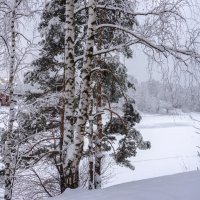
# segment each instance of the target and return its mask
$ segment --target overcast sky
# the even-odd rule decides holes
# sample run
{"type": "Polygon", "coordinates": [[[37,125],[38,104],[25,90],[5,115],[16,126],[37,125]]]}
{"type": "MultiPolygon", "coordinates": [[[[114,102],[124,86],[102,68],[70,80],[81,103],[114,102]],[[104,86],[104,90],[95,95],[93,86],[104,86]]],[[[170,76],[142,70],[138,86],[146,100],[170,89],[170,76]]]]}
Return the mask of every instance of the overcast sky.
{"type": "Polygon", "coordinates": [[[136,79],[140,81],[144,81],[148,80],[149,76],[147,68],[148,64],[148,61],[146,57],[143,53],[142,51],[141,51],[136,54],[138,55],[134,55],[133,58],[129,59],[124,59],[124,61],[123,61],[126,66],[128,70],[128,74],[133,75],[136,79]]]}
{"type": "MultiPolygon", "coordinates": [[[[141,49],[137,47],[136,49],[134,46],[133,53],[133,58],[130,59],[126,59],[122,58],[122,59],[124,63],[127,67],[128,71],[129,74],[134,76],[138,81],[145,81],[149,79],[150,77],[150,75],[148,67],[148,59],[146,55],[145,56],[141,49]]],[[[159,71],[158,67],[154,66],[153,71],[153,78],[158,79],[161,77],[158,71],[159,71]]],[[[28,32],[32,32],[34,27],[32,27],[29,25],[33,24],[27,21],[25,23],[26,30],[28,32]],[[28,26],[26,26],[27,24],[28,26]]],[[[30,56],[29,58],[29,62],[31,60],[30,56]]],[[[39,21],[39,16],[38,19],[35,21],[39,21]]],[[[3,73],[2,76],[5,76],[3,73]]],[[[26,35],[27,37],[27,34],[26,35]]],[[[31,34],[30,35],[31,37],[31,34]]]]}
{"type": "Polygon", "coordinates": [[[157,80],[160,80],[161,78],[161,76],[159,70],[159,66],[158,68],[155,64],[150,70],[148,64],[148,59],[146,55],[144,54],[140,48],[137,48],[137,49],[133,51],[134,52],[133,57],[133,58],[128,59],[122,58],[123,61],[128,70],[128,74],[129,74],[135,77],[139,82],[143,81],[147,81],[151,77],[157,80]]]}

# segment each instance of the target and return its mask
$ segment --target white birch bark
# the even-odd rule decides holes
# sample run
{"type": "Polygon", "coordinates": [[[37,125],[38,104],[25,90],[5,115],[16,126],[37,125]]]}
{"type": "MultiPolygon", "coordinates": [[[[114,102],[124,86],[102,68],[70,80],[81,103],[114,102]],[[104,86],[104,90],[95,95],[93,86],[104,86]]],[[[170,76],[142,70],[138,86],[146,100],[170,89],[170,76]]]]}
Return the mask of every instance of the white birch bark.
{"type": "MultiPolygon", "coordinates": [[[[64,120],[65,118],[64,125],[63,147],[63,165],[66,176],[70,176],[68,166],[72,160],[72,156],[71,158],[72,152],[72,145],[74,137],[74,131],[73,127],[74,121],[74,111],[75,89],[75,73],[74,52],[74,0],[66,0],[66,25],[65,46],[65,95],[65,109],[64,120]]],[[[67,181],[72,183],[68,183],[69,185],[72,184],[73,180],[71,180],[67,181]]]]}
{"type": "Polygon", "coordinates": [[[5,190],[4,199],[7,200],[11,200],[12,198],[12,194],[15,171],[16,157],[15,141],[15,137],[13,131],[13,126],[15,118],[15,106],[13,92],[14,94],[14,76],[15,64],[16,36],[15,26],[16,22],[16,11],[19,0],[14,0],[14,3],[11,14],[11,47],[10,56],[9,83],[8,87],[10,102],[9,118],[7,135],[5,145],[5,161],[4,159],[5,165],[5,190]]]}
{"type": "Polygon", "coordinates": [[[93,65],[93,61],[94,41],[94,37],[96,29],[96,4],[95,0],[90,0],[88,5],[89,9],[88,27],[87,31],[86,46],[84,57],[83,67],[81,73],[82,84],[81,85],[81,91],[79,104],[78,111],[78,115],[77,119],[74,146],[75,149],[74,154],[73,167],[76,169],[78,166],[82,155],[84,140],[85,129],[86,123],[88,119],[89,97],[90,97],[90,73],[92,69],[93,65]]]}

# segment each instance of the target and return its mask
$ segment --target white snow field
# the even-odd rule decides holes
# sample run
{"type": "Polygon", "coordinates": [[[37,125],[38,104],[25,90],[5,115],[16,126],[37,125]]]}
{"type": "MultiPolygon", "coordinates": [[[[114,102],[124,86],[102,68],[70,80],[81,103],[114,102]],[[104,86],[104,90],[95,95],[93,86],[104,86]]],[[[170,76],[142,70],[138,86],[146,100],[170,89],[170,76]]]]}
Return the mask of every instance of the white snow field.
{"type": "Polygon", "coordinates": [[[114,166],[114,176],[110,180],[105,186],[106,187],[121,183],[144,179],[167,175],[191,171],[196,170],[200,167],[200,157],[198,157],[198,150],[197,146],[200,146],[200,136],[197,132],[200,127],[200,122],[194,120],[200,120],[200,113],[190,113],[192,114],[168,115],[152,115],[142,114],[142,120],[137,128],[142,134],[145,140],[149,140],[152,146],[150,150],[138,150],[137,156],[130,159],[135,167],[134,171],[128,169],[124,167],[114,166]]]}
{"type": "Polygon", "coordinates": [[[197,133],[200,126],[200,113],[182,114],[176,115],[154,115],[142,114],[143,119],[137,127],[141,132],[145,140],[151,141],[152,146],[150,150],[143,151],[139,150],[137,156],[131,159],[136,169],[132,171],[124,167],[114,166],[110,169],[114,175],[104,187],[104,190],[90,191],[78,189],[79,190],[66,190],[66,192],[58,197],[48,199],[51,200],[80,200],[104,200],[108,199],[113,200],[189,200],[200,200],[200,171],[196,171],[200,166],[200,158],[197,153],[198,149],[197,146],[200,146],[200,134],[197,133]]]}
{"type": "Polygon", "coordinates": [[[67,190],[61,195],[57,197],[53,198],[49,198],[49,200],[105,200],[109,199],[110,200],[200,200],[200,192],[199,188],[200,182],[200,174],[199,170],[194,172],[191,172],[180,174],[150,179],[121,184],[100,190],[94,190],[90,191],[81,189],[73,190],[67,190]]]}

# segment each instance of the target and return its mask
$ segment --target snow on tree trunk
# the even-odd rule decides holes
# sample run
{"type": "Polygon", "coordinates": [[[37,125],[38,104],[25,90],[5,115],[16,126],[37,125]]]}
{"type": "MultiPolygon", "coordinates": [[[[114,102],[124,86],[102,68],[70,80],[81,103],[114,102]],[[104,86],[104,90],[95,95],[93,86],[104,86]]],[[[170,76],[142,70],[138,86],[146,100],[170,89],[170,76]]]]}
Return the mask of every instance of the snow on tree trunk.
{"type": "Polygon", "coordinates": [[[9,117],[7,135],[5,145],[5,173],[5,190],[4,199],[7,200],[11,200],[12,198],[13,183],[14,179],[15,171],[16,156],[15,141],[15,137],[13,131],[13,127],[15,116],[15,112],[14,110],[15,106],[13,92],[14,94],[14,76],[15,64],[15,60],[16,40],[15,42],[16,34],[15,30],[16,16],[16,9],[18,4],[18,0],[15,0],[13,8],[11,14],[11,45],[10,58],[9,79],[8,89],[9,93],[10,103],[9,117]]]}
{"type": "Polygon", "coordinates": [[[63,165],[66,178],[66,187],[68,187],[73,188],[75,176],[68,167],[69,163],[72,162],[72,145],[74,137],[74,131],[73,127],[74,121],[74,111],[75,89],[75,75],[74,53],[74,0],[66,0],[66,26],[65,47],[65,82],[65,103],[64,127],[63,148],[63,165]]]}
{"type": "Polygon", "coordinates": [[[92,0],[88,2],[89,13],[88,24],[88,25],[86,41],[86,47],[84,55],[83,66],[82,70],[81,71],[81,77],[82,81],[81,88],[80,99],[79,103],[77,120],[76,127],[74,146],[75,149],[74,154],[74,159],[73,164],[74,170],[78,168],[82,155],[84,140],[85,129],[86,123],[88,119],[88,109],[89,105],[90,89],[90,82],[91,70],[93,66],[94,37],[96,28],[96,5],[95,0],[92,0]]]}

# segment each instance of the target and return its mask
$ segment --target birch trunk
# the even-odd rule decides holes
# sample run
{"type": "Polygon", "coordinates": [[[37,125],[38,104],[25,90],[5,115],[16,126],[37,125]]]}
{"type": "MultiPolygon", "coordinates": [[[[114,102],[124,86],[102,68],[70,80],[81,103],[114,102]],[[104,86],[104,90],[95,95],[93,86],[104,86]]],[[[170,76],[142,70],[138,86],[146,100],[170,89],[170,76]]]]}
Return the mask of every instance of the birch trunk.
{"type": "Polygon", "coordinates": [[[66,25],[65,46],[65,81],[64,85],[65,89],[65,95],[64,93],[65,98],[64,125],[63,148],[63,167],[65,175],[65,187],[68,188],[74,188],[74,185],[76,181],[76,173],[71,171],[68,166],[69,166],[70,162],[72,162],[72,145],[74,138],[74,128],[73,130],[74,122],[74,112],[75,90],[75,73],[74,52],[74,36],[75,38],[74,29],[74,0],[66,0],[66,25]]]}
{"type": "Polygon", "coordinates": [[[5,190],[4,199],[7,200],[11,200],[12,198],[12,194],[14,178],[15,173],[16,155],[15,140],[15,136],[13,132],[13,126],[15,118],[15,113],[14,109],[15,107],[14,98],[13,93],[14,95],[14,79],[15,61],[16,39],[15,41],[16,35],[15,29],[16,17],[16,11],[19,0],[15,0],[13,8],[11,14],[11,45],[10,58],[9,79],[8,89],[9,93],[10,103],[9,117],[7,135],[5,145],[5,190]]]}
{"type": "Polygon", "coordinates": [[[87,32],[86,45],[86,49],[84,55],[83,67],[81,73],[81,77],[82,81],[80,98],[78,110],[78,114],[76,128],[75,142],[75,146],[73,166],[75,170],[78,168],[82,154],[84,141],[85,128],[87,120],[88,120],[88,112],[90,92],[90,82],[91,70],[93,66],[94,37],[96,29],[96,4],[95,0],[90,0],[88,5],[89,9],[88,27],[87,32]]]}

